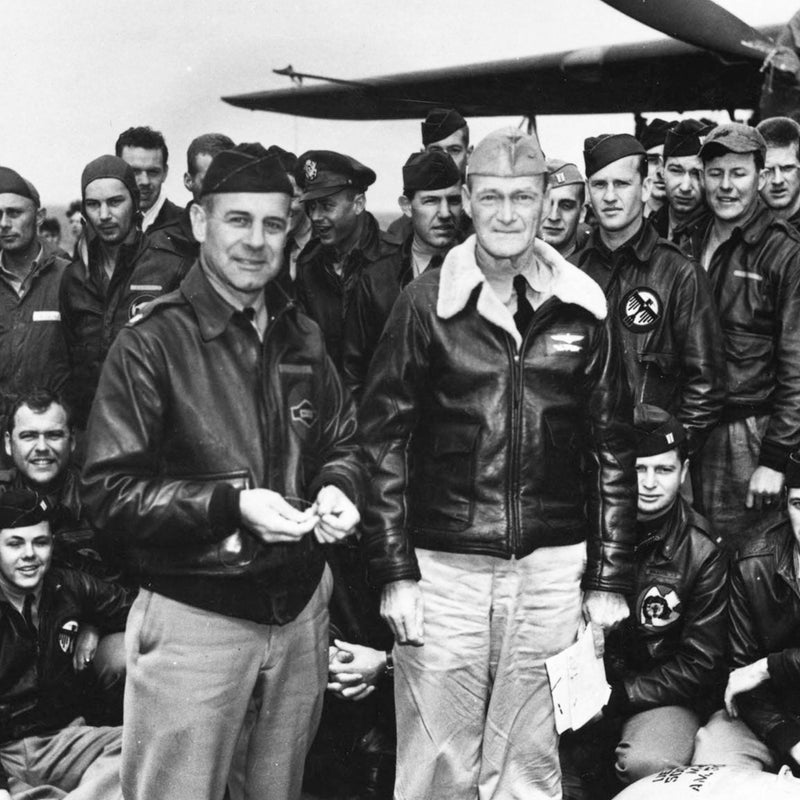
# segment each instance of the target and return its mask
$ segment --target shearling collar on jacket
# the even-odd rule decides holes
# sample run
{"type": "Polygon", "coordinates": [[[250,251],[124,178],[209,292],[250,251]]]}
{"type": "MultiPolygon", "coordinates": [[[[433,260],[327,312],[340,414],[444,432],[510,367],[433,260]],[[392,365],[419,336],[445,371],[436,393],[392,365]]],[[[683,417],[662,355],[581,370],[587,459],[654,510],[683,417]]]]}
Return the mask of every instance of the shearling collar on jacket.
{"type": "MultiPolygon", "coordinates": [[[[511,313],[494,292],[477,264],[475,254],[476,238],[473,234],[462,244],[450,250],[442,266],[437,303],[437,315],[443,319],[449,319],[464,309],[475,288],[480,284],[484,284],[478,297],[477,311],[486,320],[507,332],[520,348],[521,338],[511,313]]],[[[554,296],[565,303],[578,305],[585,309],[599,320],[604,320],[607,315],[606,299],[600,286],[582,271],[569,263],[551,246],[536,238],[534,252],[540,266],[540,273],[524,274],[531,285],[546,297],[554,296]],[[551,277],[542,285],[541,275],[551,277]]]]}

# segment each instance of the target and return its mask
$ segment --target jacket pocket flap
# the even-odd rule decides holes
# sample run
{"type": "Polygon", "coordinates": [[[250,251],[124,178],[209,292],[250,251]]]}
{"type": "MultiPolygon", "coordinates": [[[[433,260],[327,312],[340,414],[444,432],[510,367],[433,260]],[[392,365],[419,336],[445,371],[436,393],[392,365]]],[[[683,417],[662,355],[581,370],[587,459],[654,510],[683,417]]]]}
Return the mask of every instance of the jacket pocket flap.
{"type": "Polygon", "coordinates": [[[435,455],[443,455],[453,453],[470,453],[474,451],[476,441],[480,428],[480,424],[446,424],[438,427],[432,435],[432,450],[435,455]]]}

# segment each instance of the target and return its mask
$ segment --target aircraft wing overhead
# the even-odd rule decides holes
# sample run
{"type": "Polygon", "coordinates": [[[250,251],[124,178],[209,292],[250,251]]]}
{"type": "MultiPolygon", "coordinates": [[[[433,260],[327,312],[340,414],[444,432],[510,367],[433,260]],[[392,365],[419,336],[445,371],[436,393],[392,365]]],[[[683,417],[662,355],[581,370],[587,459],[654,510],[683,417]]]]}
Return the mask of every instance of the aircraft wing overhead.
{"type": "MultiPolygon", "coordinates": [[[[467,117],[695,110],[757,107],[762,78],[759,59],[726,61],[711,52],[667,38],[651,42],[606,46],[493,62],[363,79],[351,85],[325,83],[223,97],[224,101],[238,107],[319,118],[361,120],[422,118],[434,106],[454,107],[467,117]]],[[[780,30],[777,26],[762,31],[772,37],[780,30]]]]}

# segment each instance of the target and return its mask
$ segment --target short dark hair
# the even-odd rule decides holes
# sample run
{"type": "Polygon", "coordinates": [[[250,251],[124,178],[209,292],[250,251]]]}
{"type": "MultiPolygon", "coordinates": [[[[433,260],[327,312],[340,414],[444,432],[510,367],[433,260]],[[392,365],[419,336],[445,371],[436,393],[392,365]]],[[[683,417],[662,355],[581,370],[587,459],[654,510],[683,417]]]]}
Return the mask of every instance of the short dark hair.
{"type": "Polygon", "coordinates": [[[800,125],[794,120],[787,117],[772,117],[761,122],[756,129],[763,137],[769,147],[785,147],[794,145],[796,149],[796,156],[800,161],[800,125]]]}
{"type": "Polygon", "coordinates": [[[65,215],[68,219],[76,213],[80,213],[82,216],[82,204],[80,200],[75,200],[70,203],[68,207],[65,215]]]}
{"type": "Polygon", "coordinates": [[[25,405],[36,413],[43,413],[54,404],[61,406],[65,412],[68,430],[72,431],[74,426],[72,409],[59,393],[44,387],[36,387],[17,396],[10,408],[6,419],[5,432],[10,435],[13,433],[16,413],[25,405]]]}
{"type": "Polygon", "coordinates": [[[61,227],[59,221],[53,217],[47,217],[41,222],[40,231],[43,233],[49,233],[58,236],[61,234],[61,227]]]}
{"type": "Polygon", "coordinates": [[[214,157],[219,151],[231,149],[236,145],[231,138],[221,133],[208,133],[199,136],[192,140],[187,150],[187,170],[190,175],[194,176],[196,173],[196,159],[198,155],[205,154],[214,157]]]}
{"type": "Polygon", "coordinates": [[[115,145],[115,155],[120,158],[124,147],[136,147],[149,150],[160,149],[162,153],[164,167],[166,168],[168,164],[168,149],[163,135],[158,131],[154,130],[148,126],[140,126],[136,127],[131,127],[121,133],[118,138],[115,145]]]}

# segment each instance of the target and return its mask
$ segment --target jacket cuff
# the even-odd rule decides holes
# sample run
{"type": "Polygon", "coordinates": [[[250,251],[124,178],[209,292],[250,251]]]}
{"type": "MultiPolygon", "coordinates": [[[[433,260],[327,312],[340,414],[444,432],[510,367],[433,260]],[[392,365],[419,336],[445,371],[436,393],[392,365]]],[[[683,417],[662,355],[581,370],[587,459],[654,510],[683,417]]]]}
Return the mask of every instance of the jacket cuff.
{"type": "Polygon", "coordinates": [[[241,523],[241,517],[239,507],[239,497],[242,490],[227,483],[219,483],[213,490],[209,503],[208,509],[210,525],[213,534],[217,540],[221,540],[230,535],[241,523]]]}
{"type": "Polygon", "coordinates": [[[790,454],[790,450],[775,443],[764,440],[761,445],[758,462],[758,466],[764,466],[779,472],[784,473],[786,468],[786,462],[790,454]]]}
{"type": "Polygon", "coordinates": [[[793,720],[783,720],[770,730],[766,737],[766,743],[773,749],[783,756],[789,753],[792,747],[800,742],[800,723],[793,720]]]}

